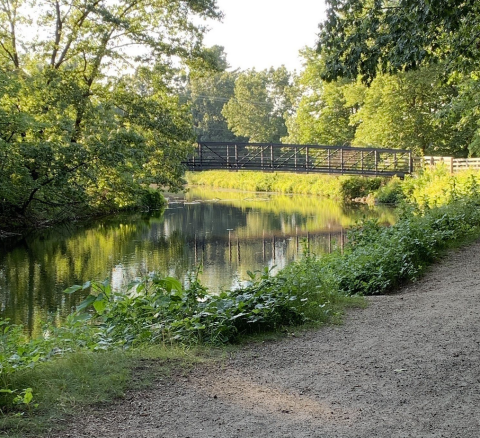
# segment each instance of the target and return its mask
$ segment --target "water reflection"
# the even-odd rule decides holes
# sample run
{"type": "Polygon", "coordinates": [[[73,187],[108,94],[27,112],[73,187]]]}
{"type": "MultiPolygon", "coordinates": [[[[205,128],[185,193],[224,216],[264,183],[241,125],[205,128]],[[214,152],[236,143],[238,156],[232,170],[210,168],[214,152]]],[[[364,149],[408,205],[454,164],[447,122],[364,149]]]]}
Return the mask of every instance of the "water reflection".
{"type": "Polygon", "coordinates": [[[0,302],[2,315],[17,323],[23,323],[34,333],[49,316],[59,320],[79,302],[80,296],[62,294],[66,287],[93,279],[110,278],[114,287],[118,289],[136,277],[155,271],[182,279],[187,282],[198,266],[202,266],[201,281],[212,290],[228,289],[236,286],[247,277],[247,270],[261,269],[265,266],[281,268],[302,254],[304,242],[308,242],[314,252],[323,253],[343,245],[345,237],[344,229],[363,217],[375,217],[384,223],[391,223],[396,219],[391,209],[371,209],[367,207],[343,207],[331,201],[302,196],[286,196],[203,190],[196,189],[188,192],[183,200],[171,200],[168,209],[161,213],[121,215],[106,219],[56,228],[24,238],[0,241],[0,302]]]}

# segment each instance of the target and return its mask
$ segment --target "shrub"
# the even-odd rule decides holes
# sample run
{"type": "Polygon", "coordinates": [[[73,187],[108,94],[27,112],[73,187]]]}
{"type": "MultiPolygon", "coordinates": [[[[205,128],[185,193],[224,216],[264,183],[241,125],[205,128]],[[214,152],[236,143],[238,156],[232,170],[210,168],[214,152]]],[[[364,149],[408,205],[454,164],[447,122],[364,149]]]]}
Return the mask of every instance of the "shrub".
{"type": "Polygon", "coordinates": [[[139,207],[149,210],[158,210],[166,206],[166,202],[164,198],[161,193],[157,190],[152,188],[147,188],[144,192],[141,197],[139,203],[139,207]]]}
{"type": "Polygon", "coordinates": [[[360,177],[355,176],[353,177],[347,177],[342,179],[341,186],[341,194],[343,199],[348,200],[358,198],[362,198],[367,196],[374,191],[378,190],[378,189],[382,183],[382,178],[360,177]]]}
{"type": "Polygon", "coordinates": [[[380,203],[389,204],[398,204],[405,199],[405,195],[402,188],[402,181],[397,177],[393,177],[384,184],[380,186],[374,196],[376,201],[380,203]]]}

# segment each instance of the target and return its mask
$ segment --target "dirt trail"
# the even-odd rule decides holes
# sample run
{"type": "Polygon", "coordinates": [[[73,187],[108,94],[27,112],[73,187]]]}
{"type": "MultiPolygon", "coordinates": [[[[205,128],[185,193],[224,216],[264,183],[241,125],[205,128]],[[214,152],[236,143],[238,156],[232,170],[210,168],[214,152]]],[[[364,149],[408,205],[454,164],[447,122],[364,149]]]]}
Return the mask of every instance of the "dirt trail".
{"type": "Polygon", "coordinates": [[[405,288],[399,294],[369,298],[369,308],[349,311],[342,326],[327,327],[278,341],[248,346],[221,364],[194,369],[189,375],[161,381],[149,391],[130,393],[126,399],[70,426],[67,433],[54,437],[153,438],[234,438],[373,437],[446,437],[479,438],[480,431],[480,241],[471,246],[452,253],[431,269],[422,280],[405,288]]]}

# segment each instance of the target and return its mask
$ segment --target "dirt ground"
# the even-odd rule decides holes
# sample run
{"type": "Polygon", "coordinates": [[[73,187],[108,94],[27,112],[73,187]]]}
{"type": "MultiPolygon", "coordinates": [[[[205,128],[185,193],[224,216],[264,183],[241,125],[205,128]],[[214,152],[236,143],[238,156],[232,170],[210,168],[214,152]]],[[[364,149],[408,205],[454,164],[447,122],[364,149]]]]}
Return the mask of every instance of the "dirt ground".
{"type": "Polygon", "coordinates": [[[326,327],[280,340],[247,346],[220,364],[196,367],[189,375],[180,374],[158,382],[150,391],[131,392],[124,400],[77,421],[69,426],[68,432],[53,437],[154,438],[184,438],[273,437],[292,438],[315,437],[383,437],[446,437],[479,438],[480,431],[480,241],[469,247],[453,252],[428,272],[422,280],[403,289],[398,294],[369,298],[369,308],[350,310],[345,317],[343,325],[326,327]]]}

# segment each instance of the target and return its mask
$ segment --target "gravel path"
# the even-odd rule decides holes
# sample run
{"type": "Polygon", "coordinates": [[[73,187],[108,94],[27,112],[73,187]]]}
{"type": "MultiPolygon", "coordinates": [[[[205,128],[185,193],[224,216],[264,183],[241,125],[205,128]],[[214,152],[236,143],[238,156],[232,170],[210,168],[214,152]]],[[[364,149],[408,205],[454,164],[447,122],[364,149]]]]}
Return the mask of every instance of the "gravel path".
{"type": "Polygon", "coordinates": [[[129,393],[126,399],[86,417],[71,425],[68,432],[54,437],[143,438],[247,438],[359,437],[372,438],[417,437],[479,438],[480,431],[480,241],[471,246],[452,253],[429,271],[422,280],[405,288],[399,294],[369,298],[369,308],[348,311],[343,325],[326,327],[277,341],[247,346],[222,363],[198,367],[186,376],[181,374],[159,382],[149,391],[129,393]]]}

